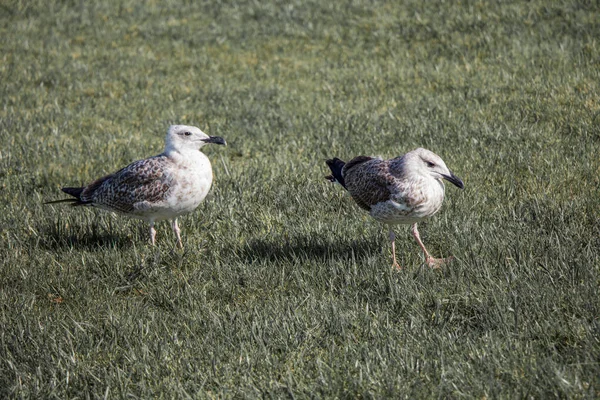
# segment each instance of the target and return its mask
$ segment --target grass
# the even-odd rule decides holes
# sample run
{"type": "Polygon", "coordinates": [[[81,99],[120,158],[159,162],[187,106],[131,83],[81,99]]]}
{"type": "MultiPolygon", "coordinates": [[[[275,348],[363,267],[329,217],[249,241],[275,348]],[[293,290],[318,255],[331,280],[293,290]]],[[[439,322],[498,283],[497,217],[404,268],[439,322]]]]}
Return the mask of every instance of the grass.
{"type": "Polygon", "coordinates": [[[600,31],[598,6],[594,1],[463,2],[198,2],[95,2],[10,0],[0,5],[0,92],[0,398],[102,398],[273,397],[277,398],[600,397],[600,31]],[[170,123],[187,123],[226,138],[230,146],[207,149],[216,176],[212,193],[204,204],[181,222],[186,251],[173,251],[174,239],[166,222],[158,225],[158,247],[149,247],[145,224],[98,211],[41,204],[61,196],[59,186],[80,184],[162,150],[164,133],[170,123]],[[420,228],[424,241],[435,256],[455,255],[457,261],[439,272],[427,269],[406,227],[397,227],[397,252],[404,271],[393,271],[385,230],[358,209],[344,192],[325,181],[325,157],[349,158],[358,154],[396,156],[419,146],[438,152],[467,186],[463,193],[449,185],[443,210],[420,228]]]}

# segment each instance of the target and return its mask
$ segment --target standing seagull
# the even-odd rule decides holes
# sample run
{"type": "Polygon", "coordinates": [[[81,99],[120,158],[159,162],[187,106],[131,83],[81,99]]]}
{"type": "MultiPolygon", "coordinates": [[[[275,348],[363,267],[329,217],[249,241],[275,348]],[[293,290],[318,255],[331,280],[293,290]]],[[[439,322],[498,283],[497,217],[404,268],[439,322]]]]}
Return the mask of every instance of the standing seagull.
{"type": "Polygon", "coordinates": [[[425,255],[425,261],[431,267],[438,267],[448,260],[433,258],[422,243],[417,227],[417,222],[436,213],[441,207],[444,197],[444,179],[463,189],[464,183],[448,169],[441,158],[429,150],[419,148],[399,157],[388,160],[363,156],[356,157],[347,163],[335,158],[325,161],[333,173],[325,178],[340,184],[347,190],[358,205],[369,212],[373,218],[389,225],[389,235],[392,246],[393,266],[400,269],[395,253],[395,235],[391,225],[400,224],[412,224],[412,233],[425,255]]]}
{"type": "Polygon", "coordinates": [[[171,219],[178,246],[183,247],[177,220],[179,216],[193,211],[204,200],[212,184],[213,176],[210,160],[199,150],[205,145],[211,143],[225,145],[225,140],[221,137],[205,135],[197,126],[174,125],[169,127],[166,137],[166,145],[163,153],[146,159],[136,161],[116,172],[96,180],[84,187],[65,187],[60,190],[74,197],[47,203],[69,202],[73,206],[93,206],[150,222],[150,243],[155,244],[156,231],[154,225],[156,221],[171,219]]]}

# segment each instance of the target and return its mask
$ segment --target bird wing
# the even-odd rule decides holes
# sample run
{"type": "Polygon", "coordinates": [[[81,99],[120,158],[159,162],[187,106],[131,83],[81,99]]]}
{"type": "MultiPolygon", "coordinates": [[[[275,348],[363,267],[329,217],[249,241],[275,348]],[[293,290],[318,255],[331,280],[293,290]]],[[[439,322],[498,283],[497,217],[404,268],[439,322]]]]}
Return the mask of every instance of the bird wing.
{"type": "Polygon", "coordinates": [[[167,171],[168,164],[171,162],[164,154],[146,159],[137,161],[114,173],[103,177],[87,185],[81,194],[82,201],[89,202],[95,205],[105,207],[127,213],[135,211],[137,204],[144,202],[154,203],[162,201],[172,186],[172,176],[167,171]]]}
{"type": "Polygon", "coordinates": [[[384,202],[390,199],[392,194],[389,187],[394,184],[394,179],[389,170],[389,162],[376,158],[360,156],[349,161],[345,166],[343,172],[347,189],[357,204],[362,208],[368,211],[377,203],[384,202]]]}

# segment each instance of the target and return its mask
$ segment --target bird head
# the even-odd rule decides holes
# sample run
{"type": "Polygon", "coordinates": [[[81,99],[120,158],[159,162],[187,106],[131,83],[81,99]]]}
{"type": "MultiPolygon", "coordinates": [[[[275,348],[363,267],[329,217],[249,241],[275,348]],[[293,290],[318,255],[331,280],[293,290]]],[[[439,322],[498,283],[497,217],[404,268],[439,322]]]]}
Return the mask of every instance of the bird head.
{"type": "Polygon", "coordinates": [[[443,179],[450,182],[461,189],[463,189],[464,185],[463,181],[452,173],[441,158],[434,153],[426,149],[419,148],[409,153],[411,164],[414,164],[415,171],[422,175],[429,176],[441,181],[443,179]]]}
{"type": "Polygon", "coordinates": [[[193,126],[177,125],[173,125],[169,127],[166,138],[166,148],[178,151],[189,149],[200,150],[205,145],[211,143],[225,145],[226,143],[222,137],[214,136],[210,136],[201,131],[199,128],[193,126]]]}

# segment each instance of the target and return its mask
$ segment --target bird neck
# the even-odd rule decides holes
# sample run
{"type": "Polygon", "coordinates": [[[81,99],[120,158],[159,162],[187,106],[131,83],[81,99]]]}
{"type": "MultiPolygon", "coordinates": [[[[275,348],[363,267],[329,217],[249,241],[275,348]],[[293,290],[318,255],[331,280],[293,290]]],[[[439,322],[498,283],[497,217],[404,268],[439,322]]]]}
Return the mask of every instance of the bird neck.
{"type": "Polygon", "coordinates": [[[170,143],[166,145],[164,152],[165,155],[171,158],[188,157],[192,157],[202,153],[197,149],[186,147],[176,146],[170,143]]]}

